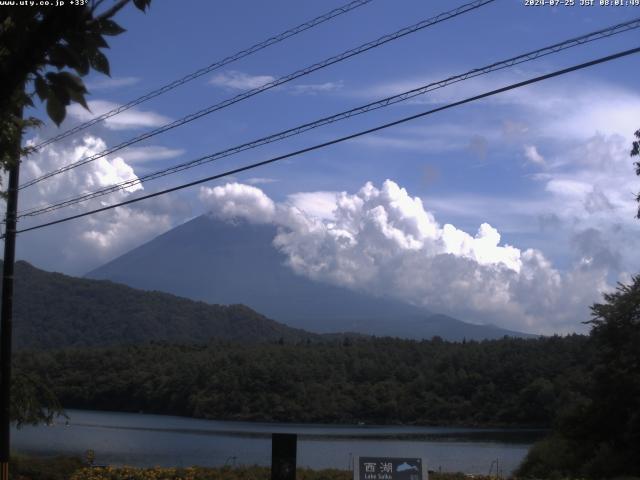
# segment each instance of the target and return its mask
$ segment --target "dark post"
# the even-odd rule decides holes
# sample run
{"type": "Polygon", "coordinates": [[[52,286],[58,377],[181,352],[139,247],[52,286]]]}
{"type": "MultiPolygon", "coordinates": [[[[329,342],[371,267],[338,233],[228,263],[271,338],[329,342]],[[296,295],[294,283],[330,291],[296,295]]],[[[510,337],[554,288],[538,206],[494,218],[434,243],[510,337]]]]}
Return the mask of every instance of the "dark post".
{"type": "Polygon", "coordinates": [[[2,279],[2,304],[0,314],[0,440],[0,480],[9,480],[10,436],[10,411],[11,399],[10,395],[11,381],[12,335],[13,290],[15,251],[16,225],[19,178],[19,150],[22,136],[18,134],[15,158],[15,165],[9,169],[9,177],[6,216],[6,224],[4,242],[4,257],[2,279]]]}
{"type": "Polygon", "coordinates": [[[272,436],[272,452],[271,475],[271,480],[295,480],[296,476],[297,438],[296,434],[274,434],[272,436]]]}

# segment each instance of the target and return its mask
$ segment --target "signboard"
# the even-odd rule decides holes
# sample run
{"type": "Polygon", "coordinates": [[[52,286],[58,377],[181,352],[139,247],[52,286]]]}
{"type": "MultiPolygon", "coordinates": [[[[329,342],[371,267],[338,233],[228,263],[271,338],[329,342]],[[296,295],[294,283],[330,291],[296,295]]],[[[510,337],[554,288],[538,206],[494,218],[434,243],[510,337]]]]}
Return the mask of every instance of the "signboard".
{"type": "Polygon", "coordinates": [[[428,480],[427,469],[421,458],[389,457],[358,457],[354,467],[354,480],[428,480]]]}

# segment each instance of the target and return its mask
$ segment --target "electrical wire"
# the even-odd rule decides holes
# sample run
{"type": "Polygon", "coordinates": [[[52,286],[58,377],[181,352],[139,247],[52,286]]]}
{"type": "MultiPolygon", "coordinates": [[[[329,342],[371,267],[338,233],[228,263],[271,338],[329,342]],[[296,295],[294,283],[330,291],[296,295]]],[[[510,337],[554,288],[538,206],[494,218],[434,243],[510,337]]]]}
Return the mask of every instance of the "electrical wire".
{"type": "Polygon", "coordinates": [[[70,136],[154,98],[202,76],[285,40],[343,14],[369,3],[374,0],[355,0],[324,14],[256,44],[248,48],[226,57],[158,88],[125,104],[119,106],[96,117],[48,139],[34,146],[36,150],[70,136]]]}
{"type": "Polygon", "coordinates": [[[18,189],[23,189],[57,175],[86,164],[137,143],[185,124],[263,92],[309,74],[316,71],[378,47],[387,43],[423,29],[479,8],[496,0],[476,0],[399,30],[359,46],[295,72],[269,82],[261,86],[247,91],[219,103],[190,114],[177,120],[135,137],[91,156],[84,158],[65,166],[44,174],[21,185],[18,189]]]}
{"type": "Polygon", "coordinates": [[[319,127],[392,105],[443,87],[482,75],[526,62],[570,48],[605,38],[640,27],[640,17],[629,21],[618,24],[532,51],[504,60],[435,82],[355,108],[326,117],[249,142],[173,166],[113,185],[41,207],[35,207],[19,212],[18,218],[40,215],[82,202],[132,187],[139,184],[192,168],[251,149],[288,138],[319,127]]]}
{"type": "Polygon", "coordinates": [[[152,198],[232,175],[323,148],[385,129],[452,108],[505,92],[596,65],[604,63],[640,52],[640,47],[637,47],[549,73],[493,90],[442,106],[371,128],[292,152],[248,165],[179,185],[163,190],[86,212],[22,229],[16,231],[16,233],[23,233],[62,223],[152,198]]]}

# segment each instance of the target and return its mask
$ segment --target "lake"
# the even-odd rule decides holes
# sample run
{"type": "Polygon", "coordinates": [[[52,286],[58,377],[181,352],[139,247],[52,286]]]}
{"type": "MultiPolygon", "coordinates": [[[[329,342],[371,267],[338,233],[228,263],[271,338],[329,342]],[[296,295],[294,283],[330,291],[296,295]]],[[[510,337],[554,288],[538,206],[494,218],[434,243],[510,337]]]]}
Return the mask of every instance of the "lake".
{"type": "Polygon", "coordinates": [[[67,410],[68,420],[60,418],[51,426],[24,427],[12,433],[12,449],[19,453],[44,456],[60,454],[83,455],[88,448],[95,451],[97,464],[145,466],[175,466],[270,465],[271,445],[270,433],[298,433],[298,465],[315,469],[329,468],[350,469],[353,456],[424,456],[429,470],[460,471],[467,473],[487,474],[492,467],[495,475],[495,460],[499,462],[501,473],[508,475],[517,467],[534,441],[542,436],[544,432],[533,430],[520,430],[397,426],[353,426],[215,421],[171,416],[92,411],[67,410]]]}

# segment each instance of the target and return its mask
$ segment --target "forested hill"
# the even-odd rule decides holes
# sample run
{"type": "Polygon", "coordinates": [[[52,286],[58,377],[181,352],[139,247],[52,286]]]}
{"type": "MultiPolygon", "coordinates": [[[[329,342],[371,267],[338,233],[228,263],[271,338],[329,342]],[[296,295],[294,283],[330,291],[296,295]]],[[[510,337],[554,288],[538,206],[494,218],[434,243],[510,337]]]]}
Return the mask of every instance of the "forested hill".
{"type": "Polygon", "coordinates": [[[17,356],[16,364],[48,381],[64,407],[170,414],[216,419],[300,422],[391,423],[455,425],[549,426],[557,412],[571,408],[585,386],[585,374],[592,352],[587,336],[574,336],[534,339],[505,339],[479,342],[451,343],[436,339],[422,342],[385,338],[360,339],[335,342],[290,344],[286,342],[261,343],[250,346],[217,342],[206,346],[156,345],[27,353],[17,356]]]}
{"type": "Polygon", "coordinates": [[[190,300],[164,293],[142,291],[107,281],[82,279],[40,270],[23,261],[16,262],[14,309],[14,344],[16,348],[45,349],[75,346],[99,346],[142,343],[152,341],[193,342],[205,342],[213,338],[244,342],[278,340],[296,340],[317,339],[318,335],[289,327],[267,318],[243,305],[220,306],[190,300]]]}

